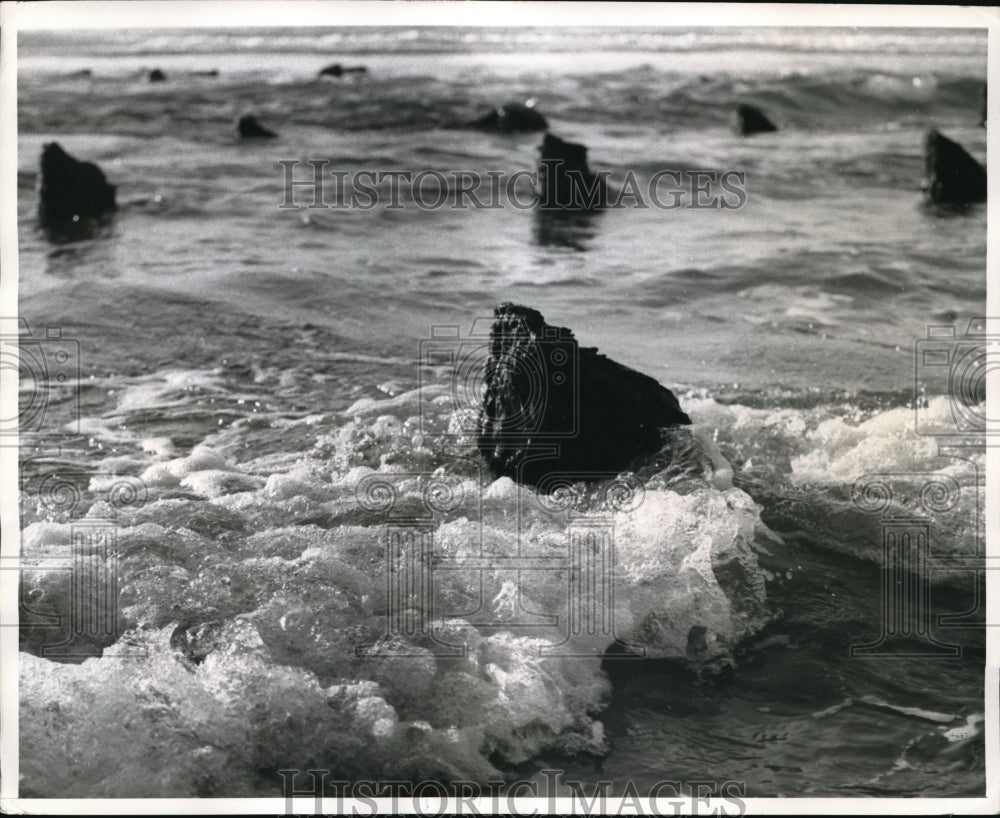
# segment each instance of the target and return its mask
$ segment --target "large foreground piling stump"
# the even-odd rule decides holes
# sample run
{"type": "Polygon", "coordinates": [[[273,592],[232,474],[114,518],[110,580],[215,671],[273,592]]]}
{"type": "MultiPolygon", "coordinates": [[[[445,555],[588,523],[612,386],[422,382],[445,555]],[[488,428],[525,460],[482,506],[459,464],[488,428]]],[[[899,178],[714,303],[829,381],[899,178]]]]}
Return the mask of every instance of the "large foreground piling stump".
{"type": "Polygon", "coordinates": [[[495,309],[485,373],[485,391],[478,420],[477,445],[494,475],[508,477],[532,486],[553,472],[600,477],[629,469],[637,457],[654,454],[663,447],[663,428],[692,422],[671,391],[652,378],[607,358],[594,348],[580,347],[570,329],[548,325],[537,310],[504,302],[495,309]]]}

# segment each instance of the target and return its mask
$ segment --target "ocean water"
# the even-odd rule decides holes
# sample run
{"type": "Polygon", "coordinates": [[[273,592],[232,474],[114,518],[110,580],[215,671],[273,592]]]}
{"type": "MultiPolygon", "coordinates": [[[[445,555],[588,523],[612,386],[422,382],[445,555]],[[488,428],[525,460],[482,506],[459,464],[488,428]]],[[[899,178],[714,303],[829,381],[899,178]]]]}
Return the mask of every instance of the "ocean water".
{"type": "MultiPolygon", "coordinates": [[[[22,32],[18,45],[19,310],[37,337],[56,324],[71,347],[69,385],[50,389],[38,429],[22,443],[21,795],[280,795],[280,769],[330,768],[346,780],[540,778],[547,767],[580,782],[737,781],[747,796],[857,795],[972,796],[984,793],[982,580],[970,567],[981,552],[984,455],[975,444],[940,452],[938,444],[975,424],[977,369],[962,370],[974,399],[963,404],[917,355],[931,325],[956,328],[946,347],[977,359],[969,322],[986,311],[986,206],[943,210],[921,200],[922,135],[933,126],[985,160],[979,96],[986,73],[986,32],[960,29],[538,30],[382,28],[22,32]],[[668,384],[694,421],[691,467],[652,465],[632,503],[558,500],[485,476],[462,423],[476,396],[475,368],[419,367],[426,345],[456,325],[458,362],[476,360],[473,324],[506,300],[530,305],[589,345],[668,384]],[[283,161],[327,160],[335,170],[516,172],[535,168],[540,135],[493,135],[452,127],[497,105],[533,97],[556,135],[588,146],[591,167],[647,181],[660,170],[743,172],[747,201],[740,209],[617,209],[569,221],[544,219],[531,209],[419,209],[404,186],[401,210],[285,207],[283,161]],[[54,242],[36,226],[38,154],[48,141],[101,166],[118,189],[120,209],[96,237],[54,242]],[[882,539],[903,518],[931,533],[925,631],[872,648],[883,628],[882,539]],[[581,521],[613,531],[614,636],[586,630],[560,655],[578,571],[573,542],[581,521]],[[409,555],[433,577],[430,597],[399,596],[391,554],[409,555]],[[728,125],[736,102],[759,104],[781,130],[740,140],[728,125]],[[232,121],[250,110],[281,137],[256,144],[236,141],[232,121]],[[424,514],[408,540],[389,544],[396,508],[424,514]],[[334,61],[367,66],[368,73],[318,79],[317,70],[334,61]],[[879,488],[853,488],[868,475],[881,475],[894,500],[880,511],[879,488]],[[98,579],[77,585],[72,543],[98,579]],[[601,654],[616,637],[645,659],[601,654]],[[77,622],[91,609],[111,617],[103,628],[77,622]],[[155,66],[169,81],[147,83],[155,66]]],[[[582,554],[607,555],[608,541],[590,539],[582,554]]]]}

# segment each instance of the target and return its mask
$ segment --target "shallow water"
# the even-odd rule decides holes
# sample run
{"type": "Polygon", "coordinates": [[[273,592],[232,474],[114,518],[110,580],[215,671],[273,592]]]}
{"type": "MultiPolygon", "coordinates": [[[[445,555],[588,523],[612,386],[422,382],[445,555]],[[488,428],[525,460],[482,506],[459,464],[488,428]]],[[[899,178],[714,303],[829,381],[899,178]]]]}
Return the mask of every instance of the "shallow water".
{"type": "Polygon", "coordinates": [[[941,457],[928,428],[955,428],[955,404],[934,386],[914,405],[914,349],[931,324],[955,324],[959,337],[985,306],[985,206],[949,213],[921,203],[922,135],[933,124],[982,159],[986,132],[977,125],[986,38],[970,31],[646,32],[612,40],[583,30],[554,42],[535,32],[381,30],[174,32],[65,35],[26,33],[19,40],[20,310],[37,334],[54,324],[79,345],[80,387],[50,394],[43,431],[22,448],[24,554],[32,559],[24,584],[21,795],[278,794],[281,767],[334,766],[358,777],[481,779],[557,766],[579,781],[735,780],[751,795],[977,795],[984,788],[982,725],[953,741],[945,733],[983,711],[983,650],[978,581],[968,569],[932,572],[932,614],[960,614],[930,629],[937,642],[962,646],[960,657],[851,658],[850,649],[879,636],[882,517],[851,499],[859,477],[891,473],[896,515],[914,510],[928,473],[955,481],[955,504],[927,515],[934,554],[949,560],[981,549],[982,450],[941,457]],[[527,303],[610,356],[668,383],[694,420],[699,448],[717,447],[733,469],[659,475],[637,508],[611,513],[618,561],[615,635],[647,649],[647,659],[604,659],[601,639],[585,645],[592,658],[541,661],[530,638],[558,641],[567,615],[566,513],[479,473],[466,437],[442,434],[461,420],[449,370],[416,367],[435,326],[460,326],[464,335],[501,300],[527,303]],[[336,169],[517,171],[534,167],[538,135],[503,137],[446,128],[495,104],[533,96],[556,134],[587,145],[592,166],[647,179],[663,168],[745,171],[747,204],[738,210],[615,209],[565,228],[518,209],[368,211],[284,209],[281,159],[329,159],[336,169]],[[434,658],[435,641],[410,640],[416,658],[394,662],[355,654],[386,630],[385,518],[360,504],[359,485],[371,473],[398,482],[404,508],[421,505],[425,484],[406,474],[438,475],[464,499],[428,521],[441,560],[435,610],[467,657],[434,658]],[[34,225],[37,152],[50,140],[104,168],[124,205],[101,237],[53,245],[34,225]],[[73,599],[65,546],[86,519],[114,532],[119,616],[110,635],[84,635],[52,654],[64,631],[40,628],[73,599]],[[734,101],[760,103],[783,130],[742,141],[727,130],[734,101]],[[263,145],[238,144],[231,135],[232,117],[249,108],[282,137],[263,145]],[[551,572],[492,567],[477,586],[473,543],[497,559],[548,558],[551,572]],[[331,82],[314,77],[331,60],[368,65],[369,73],[331,82]],[[170,81],[149,86],[143,72],[159,65],[170,81]]]}

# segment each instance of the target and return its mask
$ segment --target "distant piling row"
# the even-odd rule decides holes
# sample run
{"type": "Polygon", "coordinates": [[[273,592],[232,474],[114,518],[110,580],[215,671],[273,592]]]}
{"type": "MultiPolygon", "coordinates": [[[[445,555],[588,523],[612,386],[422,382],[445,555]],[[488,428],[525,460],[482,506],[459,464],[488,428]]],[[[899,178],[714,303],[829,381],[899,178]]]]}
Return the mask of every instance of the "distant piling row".
{"type": "MultiPolygon", "coordinates": [[[[523,102],[515,101],[496,107],[476,119],[454,126],[499,134],[545,132],[540,151],[538,206],[543,209],[580,209],[578,202],[585,202],[584,209],[599,209],[607,205],[607,191],[604,179],[590,171],[586,146],[565,140],[549,132],[549,122],[537,108],[534,98],[523,102]]],[[[116,209],[115,190],[95,164],[76,160],[55,143],[45,145],[41,158],[38,217],[42,225],[73,224],[103,218],[116,209]]],[[[932,128],[924,139],[925,177],[921,186],[931,202],[961,205],[986,201],[986,169],[959,144],[932,128]]],[[[734,106],[733,131],[741,137],[778,132],[779,128],[762,110],[751,104],[741,103],[734,106]]],[[[275,139],[280,134],[261,122],[254,113],[244,113],[235,120],[235,136],[242,140],[275,139]]],[[[367,73],[366,66],[350,66],[334,63],[321,68],[317,76],[323,78],[367,73]]],[[[168,83],[167,73],[156,67],[146,75],[150,83],[168,83]]],[[[981,123],[986,125],[986,89],[983,85],[981,123]]],[[[219,76],[218,69],[193,72],[200,76],[219,76]]],[[[82,69],[76,75],[92,77],[91,69],[82,69]]]]}

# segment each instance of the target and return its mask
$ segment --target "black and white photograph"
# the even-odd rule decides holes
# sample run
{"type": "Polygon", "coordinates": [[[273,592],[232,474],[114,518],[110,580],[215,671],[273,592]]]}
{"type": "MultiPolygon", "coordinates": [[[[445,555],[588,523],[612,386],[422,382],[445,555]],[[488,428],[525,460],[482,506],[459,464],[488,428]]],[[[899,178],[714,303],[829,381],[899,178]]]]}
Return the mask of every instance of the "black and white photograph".
{"type": "Polygon", "coordinates": [[[10,2],[0,3],[1,289],[0,800],[7,812],[169,812],[740,815],[764,812],[994,812],[1000,808],[995,573],[998,508],[986,485],[1000,426],[986,399],[1000,365],[1000,303],[991,314],[1000,246],[987,228],[987,137],[998,124],[987,49],[1000,24],[989,8],[538,3],[10,2]]]}

